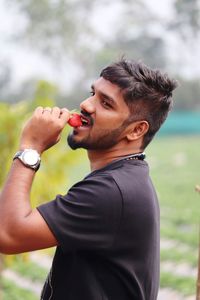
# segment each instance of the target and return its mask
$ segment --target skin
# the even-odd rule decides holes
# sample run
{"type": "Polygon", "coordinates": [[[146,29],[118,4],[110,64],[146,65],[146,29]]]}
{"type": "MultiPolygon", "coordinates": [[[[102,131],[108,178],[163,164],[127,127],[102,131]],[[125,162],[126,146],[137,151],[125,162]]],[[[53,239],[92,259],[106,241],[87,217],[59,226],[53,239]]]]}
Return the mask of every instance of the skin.
{"type": "MultiPolygon", "coordinates": [[[[42,249],[58,245],[58,242],[37,209],[32,209],[30,202],[30,193],[35,174],[35,171],[26,167],[16,158],[13,162],[6,181],[0,196],[0,252],[7,254],[13,254],[42,249]]],[[[101,139],[106,137],[110,133],[121,127],[123,123],[129,116],[129,110],[118,87],[103,78],[100,78],[93,84],[91,96],[81,103],[80,107],[82,111],[89,113],[94,123],[92,127],[81,127],[76,129],[72,134],[75,141],[79,143],[86,139],[90,144],[94,144],[101,139]]],[[[66,125],[70,115],[69,111],[65,108],[61,109],[57,107],[52,108],[46,108],[38,107],[26,124],[22,131],[20,140],[19,149],[31,148],[36,150],[41,154],[49,148],[59,142],[62,130],[66,125]]],[[[143,138],[149,127],[147,121],[137,121],[124,128],[115,139],[115,144],[105,149],[99,149],[98,145],[91,150],[88,150],[88,156],[92,171],[103,167],[112,161],[128,154],[137,153],[142,151],[141,147],[143,138]]]]}

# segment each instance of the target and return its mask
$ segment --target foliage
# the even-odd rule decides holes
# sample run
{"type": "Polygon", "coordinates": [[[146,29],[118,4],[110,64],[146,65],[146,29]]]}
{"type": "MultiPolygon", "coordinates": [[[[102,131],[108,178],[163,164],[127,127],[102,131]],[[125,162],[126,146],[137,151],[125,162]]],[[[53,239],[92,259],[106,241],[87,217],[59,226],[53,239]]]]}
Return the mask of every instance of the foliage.
{"type": "Polygon", "coordinates": [[[28,291],[18,287],[12,282],[3,279],[3,296],[2,300],[20,300],[24,299],[29,300],[35,300],[37,299],[35,295],[32,293],[28,291]]]}
{"type": "Polygon", "coordinates": [[[49,270],[43,268],[33,262],[30,261],[27,254],[26,256],[23,255],[18,255],[16,256],[11,256],[11,258],[8,264],[7,263],[7,267],[10,267],[13,271],[17,272],[20,276],[30,278],[32,282],[44,282],[47,276],[49,270]]]}
{"type": "MultiPolygon", "coordinates": [[[[48,83],[42,81],[39,82],[32,101],[24,101],[14,104],[0,103],[0,117],[1,121],[0,126],[0,140],[1,154],[0,161],[1,165],[0,178],[0,185],[2,186],[11,163],[13,155],[18,149],[19,138],[21,129],[23,124],[31,114],[34,109],[38,106],[49,106],[51,107],[55,105],[53,98],[56,96],[56,88],[48,83]]],[[[68,173],[67,171],[69,167],[79,156],[81,151],[72,151],[68,148],[64,139],[62,139],[60,143],[43,154],[41,167],[36,177],[32,193],[33,203],[34,206],[38,204],[42,201],[49,200],[56,195],[56,193],[66,192],[66,188],[68,181],[68,173]],[[47,184],[50,180],[51,184],[47,184]]],[[[63,136],[68,135],[69,127],[63,131],[63,136]]]]}
{"type": "Polygon", "coordinates": [[[1,118],[0,127],[0,143],[1,151],[0,162],[1,166],[0,177],[0,185],[1,187],[5,179],[8,168],[11,162],[11,160],[15,151],[18,147],[18,139],[21,126],[28,111],[27,110],[27,104],[23,102],[22,102],[15,105],[11,105],[4,103],[0,103],[0,120],[1,118]]]}

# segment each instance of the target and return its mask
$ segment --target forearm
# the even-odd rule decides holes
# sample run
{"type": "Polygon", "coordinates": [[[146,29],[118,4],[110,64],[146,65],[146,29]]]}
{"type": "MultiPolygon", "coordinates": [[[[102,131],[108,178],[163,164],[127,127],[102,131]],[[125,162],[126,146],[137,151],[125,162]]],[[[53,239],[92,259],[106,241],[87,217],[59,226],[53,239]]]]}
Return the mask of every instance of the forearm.
{"type": "Polygon", "coordinates": [[[25,150],[17,154],[17,158],[13,161],[12,166],[0,195],[0,252],[9,254],[18,253],[49,247],[57,245],[57,241],[43,218],[36,208],[32,210],[30,202],[30,194],[35,172],[33,168],[37,168],[39,161],[36,153],[41,154],[59,141],[61,133],[69,118],[69,113],[67,109],[59,109],[58,107],[43,109],[42,107],[38,107],[23,129],[18,149],[25,150]],[[33,149],[37,151],[33,153],[33,149]]]}
{"type": "Polygon", "coordinates": [[[14,235],[19,228],[23,222],[24,218],[25,218],[32,212],[30,201],[30,193],[33,180],[35,175],[35,171],[29,168],[26,168],[17,158],[13,163],[7,179],[3,189],[0,195],[0,245],[1,243],[1,239],[7,237],[14,235]]]}

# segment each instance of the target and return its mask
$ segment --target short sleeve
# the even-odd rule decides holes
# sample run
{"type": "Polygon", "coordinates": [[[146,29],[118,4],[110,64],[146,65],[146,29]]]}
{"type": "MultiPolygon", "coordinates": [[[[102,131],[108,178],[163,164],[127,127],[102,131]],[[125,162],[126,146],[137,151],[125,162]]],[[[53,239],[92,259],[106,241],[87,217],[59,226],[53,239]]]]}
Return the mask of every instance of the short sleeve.
{"type": "Polygon", "coordinates": [[[120,223],[122,204],[121,194],[112,176],[106,175],[99,175],[91,178],[87,178],[73,186],[65,196],[58,195],[55,200],[44,204],[37,208],[43,217],[56,238],[59,244],[64,251],[76,250],[105,249],[111,246],[115,238],[120,223]]]}

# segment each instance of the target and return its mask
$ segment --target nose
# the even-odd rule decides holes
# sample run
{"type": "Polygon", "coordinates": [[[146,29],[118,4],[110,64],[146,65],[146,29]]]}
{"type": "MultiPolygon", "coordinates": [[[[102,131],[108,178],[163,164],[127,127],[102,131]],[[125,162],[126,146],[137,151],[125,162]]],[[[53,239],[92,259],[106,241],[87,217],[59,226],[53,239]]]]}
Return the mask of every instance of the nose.
{"type": "Polygon", "coordinates": [[[94,101],[93,97],[94,96],[90,97],[81,102],[80,106],[81,110],[82,110],[90,114],[94,113],[95,109],[94,101]]]}

